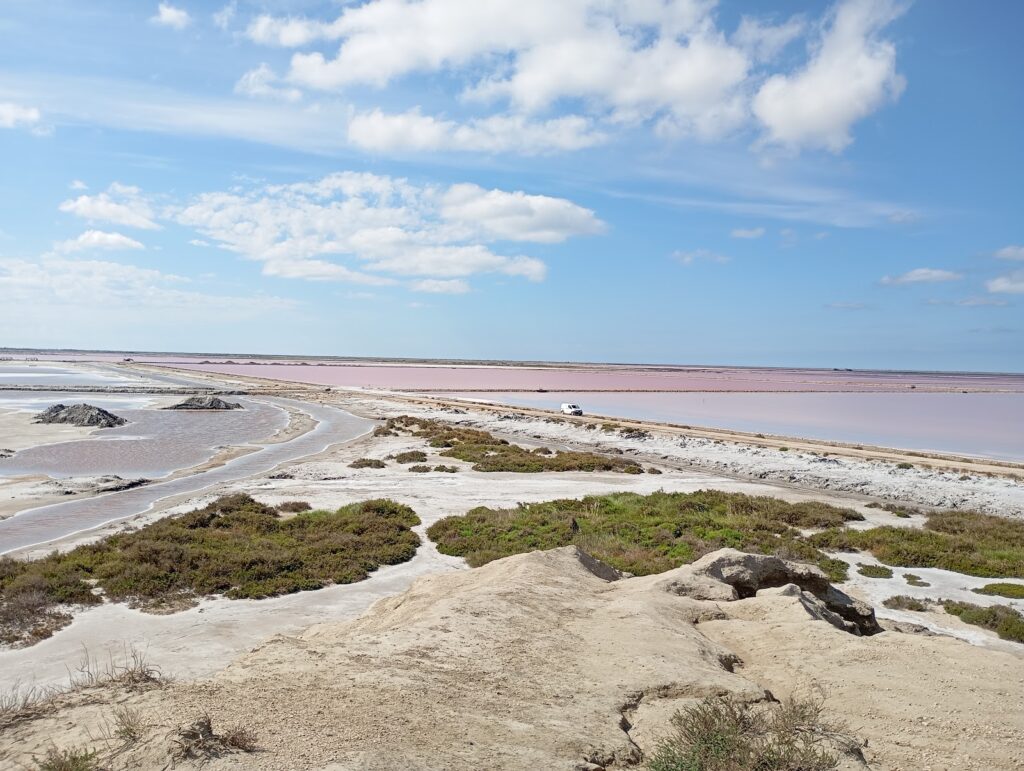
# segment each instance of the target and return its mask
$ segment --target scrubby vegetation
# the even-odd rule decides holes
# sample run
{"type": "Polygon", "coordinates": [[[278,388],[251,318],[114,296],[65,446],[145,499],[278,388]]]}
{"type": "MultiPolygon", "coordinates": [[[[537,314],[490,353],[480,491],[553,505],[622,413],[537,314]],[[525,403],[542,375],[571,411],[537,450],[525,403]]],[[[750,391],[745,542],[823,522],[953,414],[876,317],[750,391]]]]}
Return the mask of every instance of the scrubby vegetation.
{"type": "Polygon", "coordinates": [[[946,600],[942,604],[946,612],[958,616],[963,622],[993,631],[1002,639],[1024,643],[1024,615],[1008,605],[996,605],[985,607],[970,603],[950,601],[946,600]]]}
{"type": "Polygon", "coordinates": [[[411,435],[425,439],[430,447],[441,449],[441,455],[471,463],[475,471],[529,473],[579,471],[610,471],[639,474],[644,472],[642,466],[632,460],[607,457],[593,453],[571,451],[542,453],[539,448],[532,451],[493,436],[485,431],[446,424],[438,421],[406,416],[388,420],[383,429],[395,435],[411,435]]]}
{"type": "Polygon", "coordinates": [[[912,597],[905,595],[897,595],[886,599],[882,603],[886,608],[900,610],[905,610],[919,612],[927,611],[930,607],[928,602],[912,597]]]}
{"type": "Polygon", "coordinates": [[[238,752],[251,753],[257,750],[257,737],[251,730],[240,727],[230,728],[219,734],[213,731],[211,717],[204,715],[191,724],[178,728],[172,741],[171,756],[174,761],[198,761],[202,763],[226,754],[238,752]]]}
{"type": "Polygon", "coordinates": [[[427,465],[418,464],[407,467],[409,472],[418,473],[426,473],[431,471],[431,467],[427,465]]]}
{"type": "Polygon", "coordinates": [[[41,771],[101,771],[98,751],[91,749],[83,748],[61,749],[51,747],[43,758],[36,762],[36,770],[41,771]]]}
{"type": "Polygon", "coordinates": [[[285,513],[297,513],[311,510],[312,508],[308,502],[302,501],[287,501],[280,504],[276,507],[278,512],[285,513]]]}
{"type": "Polygon", "coordinates": [[[406,451],[392,456],[395,461],[400,464],[421,463],[427,461],[427,454],[422,451],[406,451]]]}
{"type": "Polygon", "coordinates": [[[925,516],[928,512],[918,508],[906,506],[902,506],[891,503],[886,503],[873,502],[866,504],[867,508],[881,509],[892,513],[899,518],[909,518],[916,515],[925,516]]]}
{"type": "Polygon", "coordinates": [[[349,464],[349,468],[360,469],[369,468],[378,469],[385,468],[387,464],[383,461],[378,459],[366,458],[360,458],[349,464]]]}
{"type": "Polygon", "coordinates": [[[859,743],[849,734],[845,725],[826,720],[821,700],[791,699],[778,705],[750,704],[728,696],[714,696],[676,713],[672,719],[673,733],[658,745],[647,765],[650,771],[826,771],[837,768],[841,754],[860,755],[859,743]]]}
{"type": "Polygon", "coordinates": [[[904,573],[903,577],[909,585],[917,587],[929,587],[931,584],[925,581],[915,574],[909,573],[904,573]]]}
{"type": "Polygon", "coordinates": [[[180,609],[202,596],[222,594],[230,598],[255,599],[361,580],[380,565],[401,563],[413,557],[420,538],[409,529],[420,522],[414,511],[390,500],[373,500],[349,505],[334,511],[306,511],[283,519],[276,510],[241,494],[223,497],[209,505],[183,515],[159,520],[137,531],[119,534],[60,555],[56,552],[41,560],[26,562],[0,558],[0,642],[14,644],[42,639],[68,619],[62,607],[101,603],[104,597],[146,608],[180,609]]]}
{"type": "Polygon", "coordinates": [[[788,503],[779,499],[700,490],[690,494],[657,492],[646,496],[624,493],[519,505],[512,509],[475,508],[464,515],[444,518],[431,526],[427,533],[442,553],[465,557],[472,567],[514,554],[575,544],[618,569],[637,574],[658,573],[694,560],[711,551],[725,547],[816,563],[836,581],[846,578],[846,563],[829,557],[811,545],[798,530],[835,526],[864,517],[856,512],[817,502],[788,503]]]}
{"type": "Polygon", "coordinates": [[[976,593],[985,595],[998,596],[1013,599],[1024,599],[1024,585],[1009,583],[992,583],[979,588],[972,590],[976,593]]]}
{"type": "Polygon", "coordinates": [[[436,465],[433,470],[436,472],[447,473],[456,473],[459,471],[458,467],[449,465],[436,465]]]}
{"type": "Polygon", "coordinates": [[[890,568],[883,566],[858,563],[858,573],[866,577],[875,578],[893,578],[893,572],[890,568]]]}
{"type": "Polygon", "coordinates": [[[811,542],[819,548],[834,550],[863,550],[871,552],[880,562],[893,566],[939,568],[975,576],[1024,578],[1024,522],[988,515],[966,512],[935,512],[929,514],[922,529],[900,528],[887,526],[861,531],[831,528],[812,537],[811,542]]]}

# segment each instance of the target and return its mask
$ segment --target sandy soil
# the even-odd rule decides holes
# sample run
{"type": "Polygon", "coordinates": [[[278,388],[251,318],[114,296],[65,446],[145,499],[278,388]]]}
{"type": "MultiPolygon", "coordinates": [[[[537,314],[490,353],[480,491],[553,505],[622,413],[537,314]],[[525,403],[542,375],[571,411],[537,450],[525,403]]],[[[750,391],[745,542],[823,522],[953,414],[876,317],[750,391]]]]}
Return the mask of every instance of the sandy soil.
{"type": "MultiPolygon", "coordinates": [[[[145,725],[141,739],[110,757],[111,768],[158,768],[168,761],[175,729],[208,713],[216,730],[240,725],[256,733],[260,752],[216,757],[206,767],[212,769],[553,769],[615,769],[638,765],[667,733],[669,716],[705,696],[727,693],[750,702],[821,690],[830,717],[847,721],[872,769],[1018,769],[1024,766],[1024,686],[1020,657],[990,650],[981,654],[958,640],[888,632],[869,637],[854,636],[814,617],[811,600],[795,586],[763,590],[745,601],[699,600],[680,592],[695,576],[689,565],[660,575],[608,582],[572,547],[502,559],[482,568],[420,578],[404,593],[378,602],[357,620],[315,626],[299,636],[275,636],[209,680],[136,693],[115,689],[94,689],[62,698],[57,709],[14,724],[0,734],[0,762],[25,762],[52,746],[105,746],[115,705],[139,710],[145,725]]],[[[865,768],[850,757],[841,769],[865,768]]]]}
{"type": "Polygon", "coordinates": [[[0,451],[7,450],[19,451],[30,447],[86,439],[97,429],[63,424],[43,424],[34,422],[35,414],[22,411],[0,409],[0,451]]]}

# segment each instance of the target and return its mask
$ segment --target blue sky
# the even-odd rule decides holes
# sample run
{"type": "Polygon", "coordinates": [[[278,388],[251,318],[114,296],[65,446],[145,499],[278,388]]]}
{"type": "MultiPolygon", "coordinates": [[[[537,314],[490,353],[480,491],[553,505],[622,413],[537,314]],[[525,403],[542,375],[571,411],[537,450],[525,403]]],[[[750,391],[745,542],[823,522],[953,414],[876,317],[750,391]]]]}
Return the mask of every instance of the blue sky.
{"type": "Polygon", "coordinates": [[[953,0],[742,3],[706,0],[441,0],[154,2],[4,0],[0,10],[0,345],[274,353],[993,370],[1024,370],[1024,163],[1021,29],[1024,6],[1008,0],[978,7],[953,0]]]}

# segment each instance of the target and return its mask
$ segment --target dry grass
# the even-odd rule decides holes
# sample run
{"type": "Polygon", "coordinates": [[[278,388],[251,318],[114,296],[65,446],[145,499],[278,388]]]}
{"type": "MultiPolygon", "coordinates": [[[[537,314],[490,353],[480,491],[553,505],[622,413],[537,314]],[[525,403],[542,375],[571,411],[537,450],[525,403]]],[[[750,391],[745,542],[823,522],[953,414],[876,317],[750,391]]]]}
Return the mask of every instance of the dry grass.
{"type": "Polygon", "coordinates": [[[174,762],[193,760],[201,763],[226,754],[237,752],[251,753],[257,750],[257,737],[251,730],[239,727],[233,727],[220,734],[214,732],[210,715],[204,715],[189,725],[178,728],[173,732],[171,740],[171,755],[174,762]]]}
{"type": "Polygon", "coordinates": [[[102,767],[99,760],[99,755],[96,750],[83,748],[59,749],[51,747],[44,757],[35,761],[37,771],[101,771],[102,767]]]}
{"type": "Polygon", "coordinates": [[[829,720],[824,715],[823,700],[794,698],[777,705],[747,703],[728,696],[714,696],[676,713],[672,720],[673,734],[657,747],[646,767],[651,771],[826,771],[837,768],[842,755],[861,757],[860,743],[851,735],[844,724],[829,720]]]}

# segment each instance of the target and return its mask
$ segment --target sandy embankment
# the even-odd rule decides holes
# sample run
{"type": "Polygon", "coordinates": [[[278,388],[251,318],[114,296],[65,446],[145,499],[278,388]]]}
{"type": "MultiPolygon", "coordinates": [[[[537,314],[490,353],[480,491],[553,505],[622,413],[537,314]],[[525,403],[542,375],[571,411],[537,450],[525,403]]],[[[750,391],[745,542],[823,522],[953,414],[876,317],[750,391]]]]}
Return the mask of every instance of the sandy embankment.
{"type": "MultiPolygon", "coordinates": [[[[507,558],[478,569],[422,578],[402,594],[379,602],[357,620],[315,626],[299,636],[276,636],[209,680],[142,692],[98,689],[60,699],[56,710],[13,725],[0,734],[0,759],[17,764],[48,748],[96,744],[115,705],[139,710],[144,726],[142,738],[109,759],[112,769],[160,767],[168,761],[175,729],[207,713],[216,731],[239,725],[255,732],[260,752],[212,758],[208,769],[452,770],[503,769],[621,769],[641,764],[667,732],[670,715],[706,696],[726,693],[751,702],[822,690],[829,717],[847,721],[872,769],[1011,769],[1024,767],[1024,684],[1018,656],[991,651],[982,654],[957,640],[891,632],[862,638],[836,628],[823,617],[820,602],[794,585],[762,590],[752,599],[730,600],[731,588],[695,564],[656,576],[608,581],[608,573],[571,547],[507,558]]],[[[850,756],[839,767],[845,771],[867,767],[850,756]]]]}

